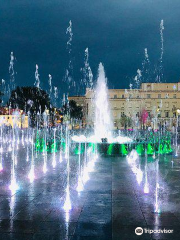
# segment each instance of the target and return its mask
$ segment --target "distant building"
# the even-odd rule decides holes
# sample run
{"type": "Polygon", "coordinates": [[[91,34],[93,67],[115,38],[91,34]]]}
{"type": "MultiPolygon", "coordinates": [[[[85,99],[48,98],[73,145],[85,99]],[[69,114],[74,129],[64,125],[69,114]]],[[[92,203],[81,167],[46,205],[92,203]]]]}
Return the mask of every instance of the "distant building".
{"type": "Polygon", "coordinates": [[[6,126],[15,127],[15,126],[19,128],[28,128],[28,116],[21,110],[5,108],[0,108],[0,126],[4,125],[6,126]]]}
{"type": "MultiPolygon", "coordinates": [[[[142,83],[140,89],[110,89],[108,90],[111,113],[115,128],[120,128],[121,126],[120,120],[122,116],[128,116],[134,120],[139,122],[143,111],[146,110],[149,116],[147,121],[147,125],[153,125],[153,119],[158,119],[158,123],[163,124],[168,124],[170,128],[176,122],[178,111],[176,110],[180,109],[180,82],[176,83],[142,83]]],[[[73,96],[68,99],[73,100],[83,107],[84,120],[87,125],[94,125],[95,114],[95,110],[94,99],[95,95],[94,90],[86,89],[86,93],[85,96],[73,96]]]]}

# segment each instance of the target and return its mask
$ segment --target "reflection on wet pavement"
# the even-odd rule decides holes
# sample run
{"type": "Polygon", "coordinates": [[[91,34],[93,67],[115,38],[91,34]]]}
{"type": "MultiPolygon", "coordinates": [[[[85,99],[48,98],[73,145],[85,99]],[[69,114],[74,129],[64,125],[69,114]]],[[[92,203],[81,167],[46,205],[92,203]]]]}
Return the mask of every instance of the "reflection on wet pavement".
{"type": "Polygon", "coordinates": [[[70,198],[72,209],[68,212],[63,209],[66,193],[67,161],[64,159],[62,163],[57,162],[57,166],[53,170],[52,163],[53,154],[48,154],[47,163],[47,167],[48,171],[45,175],[42,170],[43,160],[43,156],[39,154],[35,160],[35,179],[31,184],[28,178],[29,169],[30,165],[26,161],[26,149],[18,152],[18,163],[16,167],[16,178],[19,188],[16,192],[10,191],[9,186],[11,179],[11,164],[9,154],[3,154],[3,166],[4,170],[0,172],[0,239],[45,239],[64,239],[79,240],[83,239],[87,240],[91,239],[95,240],[126,239],[164,239],[179,239],[180,233],[180,183],[179,179],[180,169],[180,159],[175,158],[171,155],[167,156],[159,156],[158,163],[158,205],[160,212],[155,214],[157,170],[157,159],[141,157],[136,167],[126,159],[128,157],[105,157],[99,156],[95,163],[94,170],[88,173],[89,178],[83,186],[82,191],[77,192],[77,188],[79,173],[79,156],[69,157],[70,167],[69,186],[70,198]],[[143,236],[139,236],[135,234],[135,227],[140,227],[148,229],[174,229],[174,234],[143,234],[143,236]],[[149,193],[144,193],[144,186],[148,180],[149,193]],[[142,178],[140,182],[137,177],[140,170],[142,173],[142,178]],[[172,166],[172,158],[174,162],[172,166]]]}

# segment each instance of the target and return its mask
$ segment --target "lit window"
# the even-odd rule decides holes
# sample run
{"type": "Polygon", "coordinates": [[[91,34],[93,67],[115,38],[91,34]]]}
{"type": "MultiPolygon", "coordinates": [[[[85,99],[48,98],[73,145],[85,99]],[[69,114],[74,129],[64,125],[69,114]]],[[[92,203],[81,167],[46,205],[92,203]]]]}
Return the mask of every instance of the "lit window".
{"type": "Polygon", "coordinates": [[[169,112],[165,112],[165,117],[168,118],[169,116],[169,112]]]}

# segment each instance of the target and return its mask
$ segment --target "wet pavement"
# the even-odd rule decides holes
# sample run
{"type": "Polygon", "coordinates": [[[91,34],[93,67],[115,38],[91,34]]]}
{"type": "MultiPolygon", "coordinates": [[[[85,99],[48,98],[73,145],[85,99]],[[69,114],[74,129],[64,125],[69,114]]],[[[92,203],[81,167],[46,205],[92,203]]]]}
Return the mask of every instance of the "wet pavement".
{"type": "MultiPolygon", "coordinates": [[[[180,160],[171,156],[161,156],[159,161],[158,180],[159,185],[158,192],[158,201],[160,213],[154,213],[156,179],[157,173],[156,164],[156,160],[148,156],[147,172],[147,176],[149,187],[149,194],[144,194],[145,168],[143,157],[140,166],[143,173],[142,182],[138,181],[138,176],[133,171],[132,167],[128,162],[126,157],[99,157],[96,161],[94,171],[89,174],[89,179],[84,186],[84,190],[80,193],[76,192],[77,183],[78,161],[78,157],[74,157],[70,158],[71,167],[70,182],[70,196],[72,208],[68,213],[63,210],[63,206],[65,198],[66,174],[66,160],[61,163],[57,162],[57,166],[54,170],[49,164],[47,174],[42,173],[42,164],[43,160],[42,155],[38,156],[35,161],[35,179],[33,183],[29,183],[28,174],[30,163],[26,162],[25,158],[26,152],[19,154],[16,168],[16,178],[19,185],[19,190],[13,193],[9,190],[11,162],[9,154],[3,156],[3,163],[4,169],[0,174],[0,239],[7,240],[11,239],[24,240],[34,239],[53,240],[106,240],[160,239],[180,239],[180,160]],[[135,229],[140,226],[144,229],[173,229],[173,234],[167,233],[155,234],[144,233],[140,236],[135,234],[135,229]]],[[[52,154],[48,156],[48,164],[51,163],[52,154]]]]}

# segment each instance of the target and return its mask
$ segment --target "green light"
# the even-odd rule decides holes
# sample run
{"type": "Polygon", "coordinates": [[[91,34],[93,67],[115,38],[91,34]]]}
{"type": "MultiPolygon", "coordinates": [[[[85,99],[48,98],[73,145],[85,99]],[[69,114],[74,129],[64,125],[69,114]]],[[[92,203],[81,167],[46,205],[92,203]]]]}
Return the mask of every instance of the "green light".
{"type": "Polygon", "coordinates": [[[110,144],[108,148],[107,153],[108,155],[112,155],[113,149],[114,144],[110,144]]]}
{"type": "Polygon", "coordinates": [[[154,150],[151,143],[148,143],[147,148],[147,154],[149,155],[153,155],[154,154],[154,150]]]}
{"type": "Polygon", "coordinates": [[[139,155],[142,155],[144,152],[144,147],[142,143],[141,143],[136,146],[136,150],[139,155]]]}
{"type": "Polygon", "coordinates": [[[121,152],[123,156],[124,154],[124,156],[128,154],[127,148],[128,147],[124,144],[119,145],[121,146],[121,152]]]}

